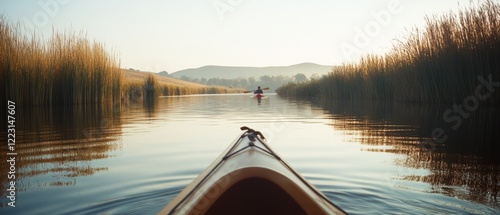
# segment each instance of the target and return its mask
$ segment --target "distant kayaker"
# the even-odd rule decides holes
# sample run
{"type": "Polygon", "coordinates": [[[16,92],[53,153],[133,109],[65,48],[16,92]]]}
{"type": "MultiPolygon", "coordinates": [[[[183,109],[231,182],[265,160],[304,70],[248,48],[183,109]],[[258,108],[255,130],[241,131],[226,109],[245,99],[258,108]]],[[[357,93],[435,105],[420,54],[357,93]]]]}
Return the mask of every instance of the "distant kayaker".
{"type": "Polygon", "coordinates": [[[258,89],[254,91],[254,94],[263,94],[263,92],[260,86],[258,86],[258,89]]]}

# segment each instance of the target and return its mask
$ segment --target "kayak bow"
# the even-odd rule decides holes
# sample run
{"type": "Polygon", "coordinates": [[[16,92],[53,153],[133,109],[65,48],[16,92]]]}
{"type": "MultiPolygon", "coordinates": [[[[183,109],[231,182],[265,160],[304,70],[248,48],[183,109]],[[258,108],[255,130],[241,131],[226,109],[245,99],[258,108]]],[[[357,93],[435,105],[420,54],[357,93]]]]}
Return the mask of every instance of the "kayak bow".
{"type": "Polygon", "coordinates": [[[263,135],[259,132],[247,127],[241,127],[245,132],[219,156],[216,160],[195,179],[162,210],[159,214],[345,214],[345,212],[334,204],[323,194],[298,173],[268,146],[263,135]]]}

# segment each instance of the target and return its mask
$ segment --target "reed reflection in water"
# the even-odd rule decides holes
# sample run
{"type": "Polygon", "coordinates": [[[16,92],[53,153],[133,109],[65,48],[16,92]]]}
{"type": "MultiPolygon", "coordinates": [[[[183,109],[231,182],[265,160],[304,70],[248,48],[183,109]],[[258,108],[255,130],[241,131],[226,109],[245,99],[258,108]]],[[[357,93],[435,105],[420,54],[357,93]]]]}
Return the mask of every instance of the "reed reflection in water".
{"type": "Polygon", "coordinates": [[[442,120],[445,107],[441,108],[437,107],[399,104],[344,102],[319,103],[331,116],[333,127],[343,130],[358,137],[356,141],[369,145],[368,151],[391,153],[406,155],[396,160],[395,164],[403,167],[397,176],[387,176],[402,182],[393,184],[395,189],[405,189],[403,180],[431,183],[433,192],[481,203],[500,208],[500,202],[498,198],[500,186],[500,158],[499,153],[500,133],[496,132],[500,125],[500,111],[496,109],[479,109],[471,114],[470,118],[463,121],[461,126],[457,130],[445,129],[448,139],[442,144],[436,144],[430,140],[432,130],[437,127],[446,128],[446,123],[442,120]]]}
{"type": "MultiPolygon", "coordinates": [[[[311,104],[303,101],[291,102],[272,95],[266,95],[259,105],[257,100],[246,95],[201,95],[159,98],[153,101],[130,102],[122,106],[104,105],[100,106],[46,109],[40,108],[17,108],[16,125],[19,179],[17,183],[19,206],[14,209],[5,206],[7,199],[2,199],[2,213],[37,214],[153,214],[158,212],[204,169],[239,133],[238,127],[244,125],[260,129],[284,158],[334,202],[353,214],[380,213],[483,213],[490,214],[498,212],[498,179],[497,136],[485,126],[496,127],[497,111],[477,111],[455,132],[447,131],[450,140],[444,145],[426,145],[434,127],[447,127],[440,119],[444,111],[434,107],[356,103],[311,104]],[[477,129],[484,124],[481,134],[477,129]]],[[[0,147],[1,159],[5,159],[6,148],[0,147]]],[[[8,170],[4,162],[0,162],[2,172],[8,170]]],[[[0,138],[7,138],[1,133],[0,138]]]]}
{"type": "MultiPolygon", "coordinates": [[[[77,184],[76,177],[89,176],[108,169],[105,165],[95,163],[94,161],[109,158],[111,152],[120,148],[121,128],[120,109],[109,105],[95,105],[91,106],[71,106],[47,108],[38,107],[20,108],[16,110],[16,181],[17,196],[23,192],[47,186],[73,186],[77,184]],[[36,182],[24,179],[37,177],[36,182]]],[[[0,170],[3,174],[9,171],[8,162],[1,162],[0,170]]],[[[2,187],[0,193],[4,196],[6,191],[7,177],[2,177],[2,187]]],[[[7,147],[1,147],[1,159],[6,161],[7,147]]],[[[7,199],[3,198],[0,203],[0,207],[6,207],[7,199]]],[[[5,124],[2,124],[2,131],[6,131],[5,124]]],[[[1,136],[0,138],[6,138],[6,134],[1,136]]],[[[7,139],[0,139],[5,143],[7,139]]]]}

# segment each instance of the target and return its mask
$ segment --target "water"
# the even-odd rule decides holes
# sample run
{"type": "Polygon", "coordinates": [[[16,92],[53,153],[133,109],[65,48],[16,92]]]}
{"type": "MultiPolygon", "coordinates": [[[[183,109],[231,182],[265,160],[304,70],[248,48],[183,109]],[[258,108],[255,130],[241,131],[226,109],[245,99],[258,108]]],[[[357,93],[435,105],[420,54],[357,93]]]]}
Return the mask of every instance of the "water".
{"type": "MultiPolygon", "coordinates": [[[[306,102],[285,100],[270,94],[259,102],[248,95],[205,95],[201,96],[164,97],[153,103],[142,103],[119,107],[56,108],[48,110],[38,108],[24,109],[18,108],[16,116],[16,172],[16,208],[7,207],[8,199],[2,197],[0,214],[156,214],[205,168],[240,134],[239,127],[245,125],[263,132],[272,146],[282,157],[341,208],[352,214],[423,214],[436,213],[489,214],[500,213],[498,194],[500,178],[500,163],[498,155],[498,135],[494,133],[499,115],[497,110],[478,110],[455,131],[447,129],[440,117],[445,109],[431,107],[377,104],[359,104],[340,102],[329,104],[313,104],[306,102]],[[438,126],[445,128],[449,138],[445,144],[434,144],[428,141],[431,130],[438,126]]],[[[2,162],[2,196],[6,196],[8,165],[2,162]]],[[[2,160],[6,159],[7,146],[1,148],[2,160]]]]}

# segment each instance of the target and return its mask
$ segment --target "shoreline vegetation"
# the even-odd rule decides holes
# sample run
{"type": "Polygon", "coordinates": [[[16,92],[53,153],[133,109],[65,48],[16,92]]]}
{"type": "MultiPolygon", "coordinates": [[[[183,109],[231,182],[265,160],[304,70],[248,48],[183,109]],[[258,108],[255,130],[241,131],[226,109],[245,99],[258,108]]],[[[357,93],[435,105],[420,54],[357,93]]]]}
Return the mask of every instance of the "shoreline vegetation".
{"type": "MultiPolygon", "coordinates": [[[[423,30],[417,29],[410,33],[406,40],[393,46],[392,50],[384,55],[366,55],[358,62],[345,64],[336,68],[331,72],[321,78],[303,83],[290,83],[281,87],[277,91],[278,95],[285,97],[315,97],[326,100],[372,100],[390,102],[423,103],[443,105],[466,102],[476,102],[465,98],[476,95],[479,87],[484,82],[495,83],[500,81],[500,4],[489,0],[484,3],[461,10],[456,14],[451,13],[440,16],[426,17],[426,26],[423,30]]],[[[500,106],[500,93],[495,93],[491,90],[492,86],[486,86],[479,90],[481,95],[491,95],[482,102],[491,106],[500,106]]]]}
{"type": "Polygon", "coordinates": [[[159,77],[151,73],[145,73],[144,77],[128,78],[120,68],[120,62],[114,55],[107,52],[103,43],[88,39],[84,33],[77,34],[73,33],[62,33],[54,32],[51,38],[45,41],[36,32],[29,36],[24,35],[20,24],[14,25],[7,22],[6,18],[0,15],[0,84],[3,89],[0,95],[0,100],[5,101],[10,100],[15,101],[17,105],[30,106],[75,105],[99,104],[106,102],[120,103],[162,96],[213,93],[237,93],[243,91],[238,89],[229,89],[221,87],[211,87],[193,84],[187,82],[172,84],[167,81],[158,81],[159,77]]]}
{"type": "Polygon", "coordinates": [[[133,102],[138,100],[155,98],[161,96],[191,95],[194,94],[218,94],[239,93],[243,92],[243,89],[233,88],[229,88],[218,86],[208,86],[167,77],[162,76],[149,72],[134,71],[122,69],[126,83],[124,84],[127,94],[128,100],[133,102]]]}

